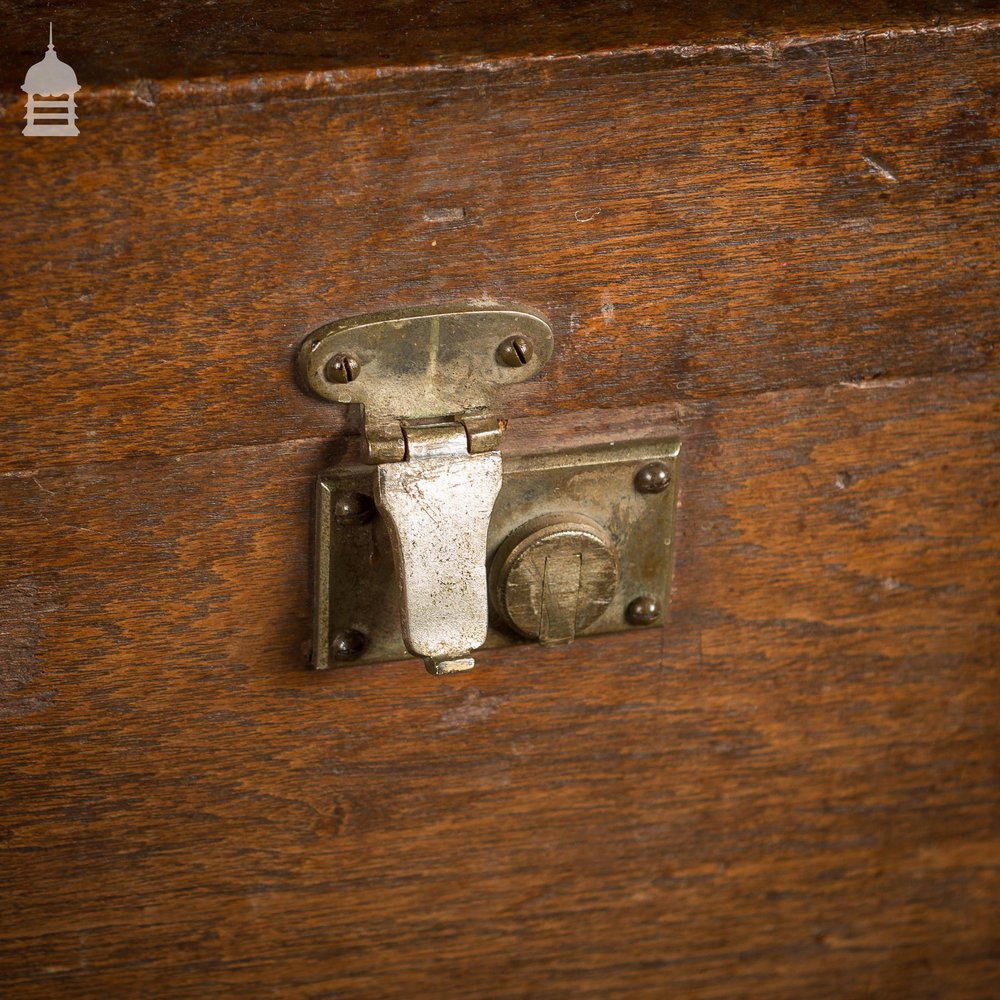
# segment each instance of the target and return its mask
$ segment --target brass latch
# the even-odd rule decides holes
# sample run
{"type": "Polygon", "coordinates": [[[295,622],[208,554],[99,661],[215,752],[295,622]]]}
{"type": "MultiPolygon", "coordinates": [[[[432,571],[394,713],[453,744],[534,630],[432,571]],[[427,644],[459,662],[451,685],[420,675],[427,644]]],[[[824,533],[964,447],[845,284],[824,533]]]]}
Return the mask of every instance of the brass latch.
{"type": "MultiPolygon", "coordinates": [[[[314,393],[326,399],[363,405],[367,460],[377,465],[373,479],[374,503],[388,526],[397,571],[403,641],[408,652],[422,658],[430,671],[439,675],[472,668],[471,652],[486,642],[488,625],[486,550],[489,522],[502,481],[500,422],[491,410],[497,390],[535,375],[552,353],[552,331],[542,317],[523,309],[491,309],[465,306],[371,315],[333,323],[312,333],[299,353],[301,378],[314,393]]],[[[317,665],[323,666],[323,653],[317,645],[317,665]]]]}
{"type": "Polygon", "coordinates": [[[618,443],[533,456],[501,457],[502,422],[495,409],[502,389],[536,375],[552,354],[552,331],[542,316],[519,307],[458,306],[369,315],[341,320],[318,329],[305,340],[299,352],[299,377],[312,393],[325,399],[364,407],[364,453],[368,466],[330,469],[319,480],[316,517],[316,580],[313,663],[317,668],[418,656],[435,675],[473,668],[474,649],[526,640],[547,643],[660,622],[669,591],[678,444],[674,439],[618,443]]]}

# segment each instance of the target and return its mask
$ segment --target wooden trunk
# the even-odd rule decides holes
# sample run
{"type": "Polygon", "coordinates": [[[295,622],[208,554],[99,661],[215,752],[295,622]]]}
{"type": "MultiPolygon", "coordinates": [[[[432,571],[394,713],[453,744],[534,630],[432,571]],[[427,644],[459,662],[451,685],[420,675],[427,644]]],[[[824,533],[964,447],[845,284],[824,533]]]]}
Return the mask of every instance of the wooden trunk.
{"type": "Polygon", "coordinates": [[[77,138],[25,137],[22,76],[43,55],[48,15],[5,8],[1,48],[0,449],[0,992],[4,997],[985,998],[1000,995],[998,747],[998,251],[997,96],[1000,91],[1000,9],[983,3],[830,5],[705,4],[672,13],[652,3],[362,4],[217,7],[176,0],[149,8],[100,1],[53,14],[55,46],[79,77],[77,138]],[[296,346],[310,330],[340,315],[455,301],[521,301],[551,318],[557,348],[543,374],[505,397],[509,453],[676,432],[683,444],[673,600],[667,625],[554,646],[486,651],[471,674],[431,679],[415,661],[319,673],[308,669],[312,484],[357,432],[338,408],[303,395],[292,375],[296,346]]]}

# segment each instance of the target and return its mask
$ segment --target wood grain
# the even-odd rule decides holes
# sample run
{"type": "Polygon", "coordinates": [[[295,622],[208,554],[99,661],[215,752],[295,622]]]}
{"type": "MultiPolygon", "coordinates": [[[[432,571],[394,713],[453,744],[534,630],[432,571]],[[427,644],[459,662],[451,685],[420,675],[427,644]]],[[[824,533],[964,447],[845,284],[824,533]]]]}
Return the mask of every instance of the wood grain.
{"type": "Polygon", "coordinates": [[[684,442],[681,523],[671,624],[548,650],[488,652],[472,675],[433,680],[412,662],[322,675],[304,670],[310,483],[330,446],[311,440],[0,476],[0,683],[4,684],[0,970],[6,997],[413,997],[986,998],[1000,991],[995,913],[998,884],[998,461],[1000,377],[968,374],[692,401],[621,413],[597,410],[511,424],[510,448],[677,428],[684,442]]]}
{"type": "Polygon", "coordinates": [[[54,8],[32,0],[0,0],[0,21],[4,26],[0,65],[0,93],[19,91],[26,69],[43,55],[50,20],[54,19],[57,48],[88,88],[134,82],[136,95],[148,101],[165,80],[324,71],[389,70],[400,67],[445,65],[669,46],[681,51],[713,46],[754,51],[802,37],[839,37],[849,32],[904,31],[927,25],[947,27],[998,15],[997,3],[981,0],[944,3],[915,0],[834,5],[817,0],[801,0],[792,7],[759,0],[706,0],[698,4],[665,4],[650,0],[575,0],[571,5],[553,0],[511,0],[503,5],[454,0],[423,3],[410,0],[342,0],[330,6],[294,0],[271,6],[221,0],[208,4],[194,0],[164,0],[153,7],[130,0],[96,0],[54,8]]]}
{"type": "Polygon", "coordinates": [[[556,352],[542,379],[510,395],[506,412],[513,417],[662,403],[858,380],[989,368],[995,365],[998,191],[995,163],[998,30],[948,26],[829,39],[805,36],[768,50],[716,47],[705,57],[658,51],[359,77],[311,77],[175,88],[161,98],[80,101],[80,140],[53,144],[24,138],[15,115],[0,122],[5,237],[0,254],[0,469],[22,469],[293,440],[343,429],[340,410],[305,398],[292,382],[292,355],[305,333],[336,316],[446,301],[519,301],[545,311],[555,324],[556,352]]]}
{"type": "Polygon", "coordinates": [[[1,155],[0,338],[0,993],[6,997],[599,998],[991,998],[1000,994],[998,744],[999,374],[996,369],[998,12],[987,3],[795,4],[512,3],[208,5],[94,2],[58,12],[56,43],[82,80],[79,140],[42,143],[21,137],[20,75],[40,55],[49,6],[0,2],[1,155]],[[551,316],[557,351],[543,378],[507,398],[510,451],[675,430],[684,441],[678,561],[670,625],[548,649],[486,652],[472,675],[431,680],[415,662],[319,675],[307,670],[310,499],[315,473],[350,450],[343,412],[304,397],[291,380],[294,349],[306,332],[337,315],[452,300],[521,301],[551,316]]]}

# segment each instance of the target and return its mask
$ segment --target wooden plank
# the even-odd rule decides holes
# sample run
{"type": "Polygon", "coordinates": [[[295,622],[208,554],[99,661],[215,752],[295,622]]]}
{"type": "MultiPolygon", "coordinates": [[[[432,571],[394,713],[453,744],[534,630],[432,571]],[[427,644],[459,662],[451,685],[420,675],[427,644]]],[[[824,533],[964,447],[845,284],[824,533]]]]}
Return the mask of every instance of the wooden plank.
{"type": "Polygon", "coordinates": [[[598,406],[624,407],[869,378],[981,369],[995,365],[998,195],[995,156],[998,31],[944,30],[798,43],[771,52],[715,51],[712,61],[679,66],[676,51],[347,80],[193,88],[147,106],[100,100],[81,113],[79,141],[62,144],[27,141],[12,116],[0,130],[7,185],[0,198],[7,233],[0,255],[0,387],[3,416],[0,469],[19,469],[297,439],[344,427],[341,412],[304,397],[291,380],[294,348],[307,332],[335,316],[434,302],[518,300],[543,310],[555,324],[557,351],[542,379],[510,395],[510,416],[541,416],[598,406]]]}
{"type": "Polygon", "coordinates": [[[114,0],[97,0],[61,6],[57,12],[26,9],[24,3],[0,0],[0,20],[5,28],[0,65],[0,93],[18,92],[28,67],[42,56],[53,16],[56,47],[87,88],[134,82],[133,99],[151,101],[164,81],[188,81],[192,78],[333,71],[339,74],[417,66],[431,67],[528,57],[538,58],[667,46],[681,51],[714,46],[751,51],[802,37],[840,37],[849,32],[905,31],[924,26],[950,27],[998,14],[996,2],[973,0],[946,3],[923,0],[897,0],[893,4],[859,3],[834,8],[820,0],[802,0],[792,8],[755,0],[735,5],[725,0],[707,0],[695,6],[607,0],[578,0],[570,7],[555,0],[512,0],[504,5],[457,2],[431,4],[401,3],[396,0],[340,0],[334,7],[296,0],[279,4],[210,5],[196,0],[165,0],[152,9],[114,0]]]}
{"type": "Polygon", "coordinates": [[[319,675],[305,670],[310,482],[329,450],[320,440],[13,474],[0,478],[0,681],[5,686],[0,961],[5,996],[570,997],[988,997],[1000,990],[994,913],[1000,860],[997,791],[998,406],[1000,379],[991,374],[864,383],[656,407],[628,414],[597,411],[511,424],[510,448],[677,428],[685,444],[675,601],[670,626],[551,648],[487,653],[473,674],[432,680],[414,663],[319,675]]]}

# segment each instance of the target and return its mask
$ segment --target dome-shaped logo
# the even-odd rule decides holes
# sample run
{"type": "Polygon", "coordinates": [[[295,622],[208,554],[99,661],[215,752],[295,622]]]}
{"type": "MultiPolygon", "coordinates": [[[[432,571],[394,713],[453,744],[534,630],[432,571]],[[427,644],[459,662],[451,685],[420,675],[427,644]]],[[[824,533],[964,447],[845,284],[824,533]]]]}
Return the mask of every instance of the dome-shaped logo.
{"type": "Polygon", "coordinates": [[[31,136],[75,136],[80,133],[76,125],[75,95],[80,89],[75,73],[72,68],[57,57],[52,39],[52,26],[50,22],[50,34],[48,48],[43,59],[29,68],[21,89],[27,94],[26,124],[22,133],[31,136]]]}

